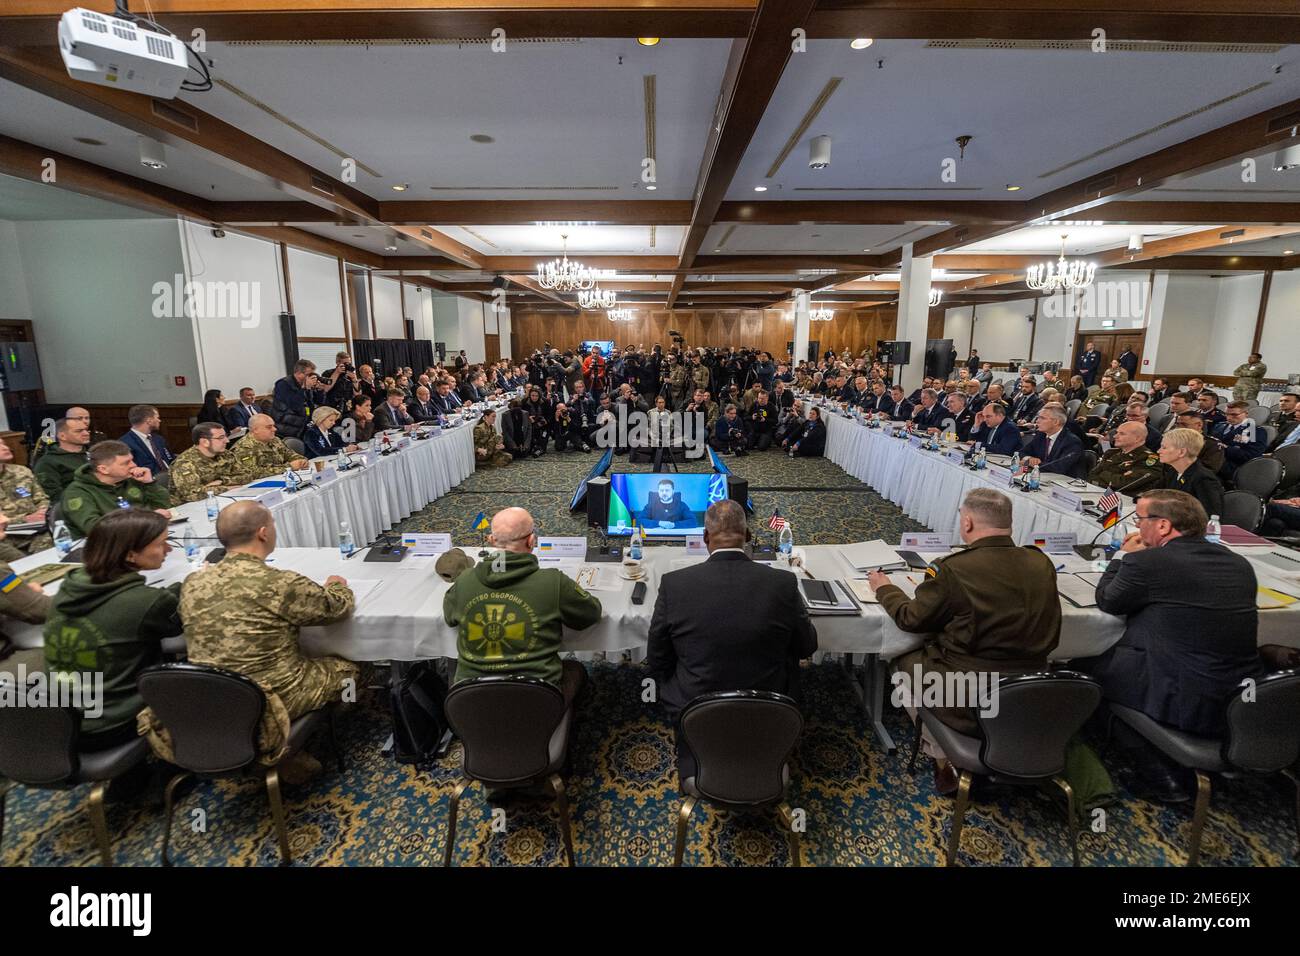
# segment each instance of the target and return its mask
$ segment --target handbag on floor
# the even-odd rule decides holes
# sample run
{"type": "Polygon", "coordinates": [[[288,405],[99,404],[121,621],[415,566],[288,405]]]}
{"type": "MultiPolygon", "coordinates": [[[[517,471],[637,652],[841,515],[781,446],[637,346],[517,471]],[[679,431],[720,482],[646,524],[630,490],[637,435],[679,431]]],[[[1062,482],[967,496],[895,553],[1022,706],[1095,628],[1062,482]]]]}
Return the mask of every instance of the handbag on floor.
{"type": "Polygon", "coordinates": [[[443,709],[447,686],[433,661],[402,662],[394,661],[391,665],[389,696],[393,722],[392,755],[399,762],[419,765],[431,762],[445,751],[452,737],[443,709]]]}

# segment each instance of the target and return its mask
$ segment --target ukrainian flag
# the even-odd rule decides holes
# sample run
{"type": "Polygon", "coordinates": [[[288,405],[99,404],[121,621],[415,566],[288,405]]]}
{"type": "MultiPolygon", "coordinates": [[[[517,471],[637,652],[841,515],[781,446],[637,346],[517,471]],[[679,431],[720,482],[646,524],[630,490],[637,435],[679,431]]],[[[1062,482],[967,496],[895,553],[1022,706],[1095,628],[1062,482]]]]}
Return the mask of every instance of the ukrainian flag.
{"type": "Polygon", "coordinates": [[[471,530],[484,531],[489,529],[489,522],[484,512],[480,511],[472,521],[471,526],[471,530]]]}
{"type": "Polygon", "coordinates": [[[18,587],[23,581],[16,574],[12,573],[0,580],[0,593],[9,593],[18,587]]]}

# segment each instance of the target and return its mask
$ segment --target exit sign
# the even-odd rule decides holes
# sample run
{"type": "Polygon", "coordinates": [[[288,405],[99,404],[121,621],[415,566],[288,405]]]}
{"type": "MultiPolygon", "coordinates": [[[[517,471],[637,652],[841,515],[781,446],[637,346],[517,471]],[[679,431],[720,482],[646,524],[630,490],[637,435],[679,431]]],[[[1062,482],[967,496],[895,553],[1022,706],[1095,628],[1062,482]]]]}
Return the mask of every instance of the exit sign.
{"type": "Polygon", "coordinates": [[[1109,329],[1115,327],[1115,319],[1105,319],[1107,320],[1102,320],[1101,324],[1102,328],[1109,329]]]}
{"type": "Polygon", "coordinates": [[[177,387],[184,387],[186,383],[186,380],[185,376],[181,376],[177,375],[179,376],[174,376],[174,385],[177,387]]]}

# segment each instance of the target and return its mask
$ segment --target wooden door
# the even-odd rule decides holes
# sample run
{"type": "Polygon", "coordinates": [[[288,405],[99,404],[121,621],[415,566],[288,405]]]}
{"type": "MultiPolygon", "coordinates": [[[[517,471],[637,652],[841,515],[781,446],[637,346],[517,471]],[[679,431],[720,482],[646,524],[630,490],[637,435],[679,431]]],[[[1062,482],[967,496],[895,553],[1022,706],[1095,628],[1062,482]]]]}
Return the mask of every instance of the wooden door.
{"type": "Polygon", "coordinates": [[[1098,374],[1094,383],[1099,384],[1101,375],[1110,367],[1110,362],[1118,357],[1127,348],[1131,349],[1138,358],[1137,377],[1143,377],[1142,352],[1146,330],[1131,330],[1081,333],[1076,337],[1075,350],[1076,359],[1084,353],[1088,342],[1092,342],[1101,356],[1098,374]]]}

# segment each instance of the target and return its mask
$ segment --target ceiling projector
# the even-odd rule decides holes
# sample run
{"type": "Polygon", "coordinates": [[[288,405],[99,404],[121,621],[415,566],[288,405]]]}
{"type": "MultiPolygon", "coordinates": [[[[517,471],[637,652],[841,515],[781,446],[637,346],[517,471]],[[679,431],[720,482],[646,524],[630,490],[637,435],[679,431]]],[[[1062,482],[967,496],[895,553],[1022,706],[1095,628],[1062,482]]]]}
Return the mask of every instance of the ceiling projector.
{"type": "Polygon", "coordinates": [[[176,37],[146,29],[132,21],[75,7],[62,15],[58,30],[59,47],[66,69],[72,78],[97,84],[166,99],[175,98],[188,74],[187,48],[176,37]]]}

